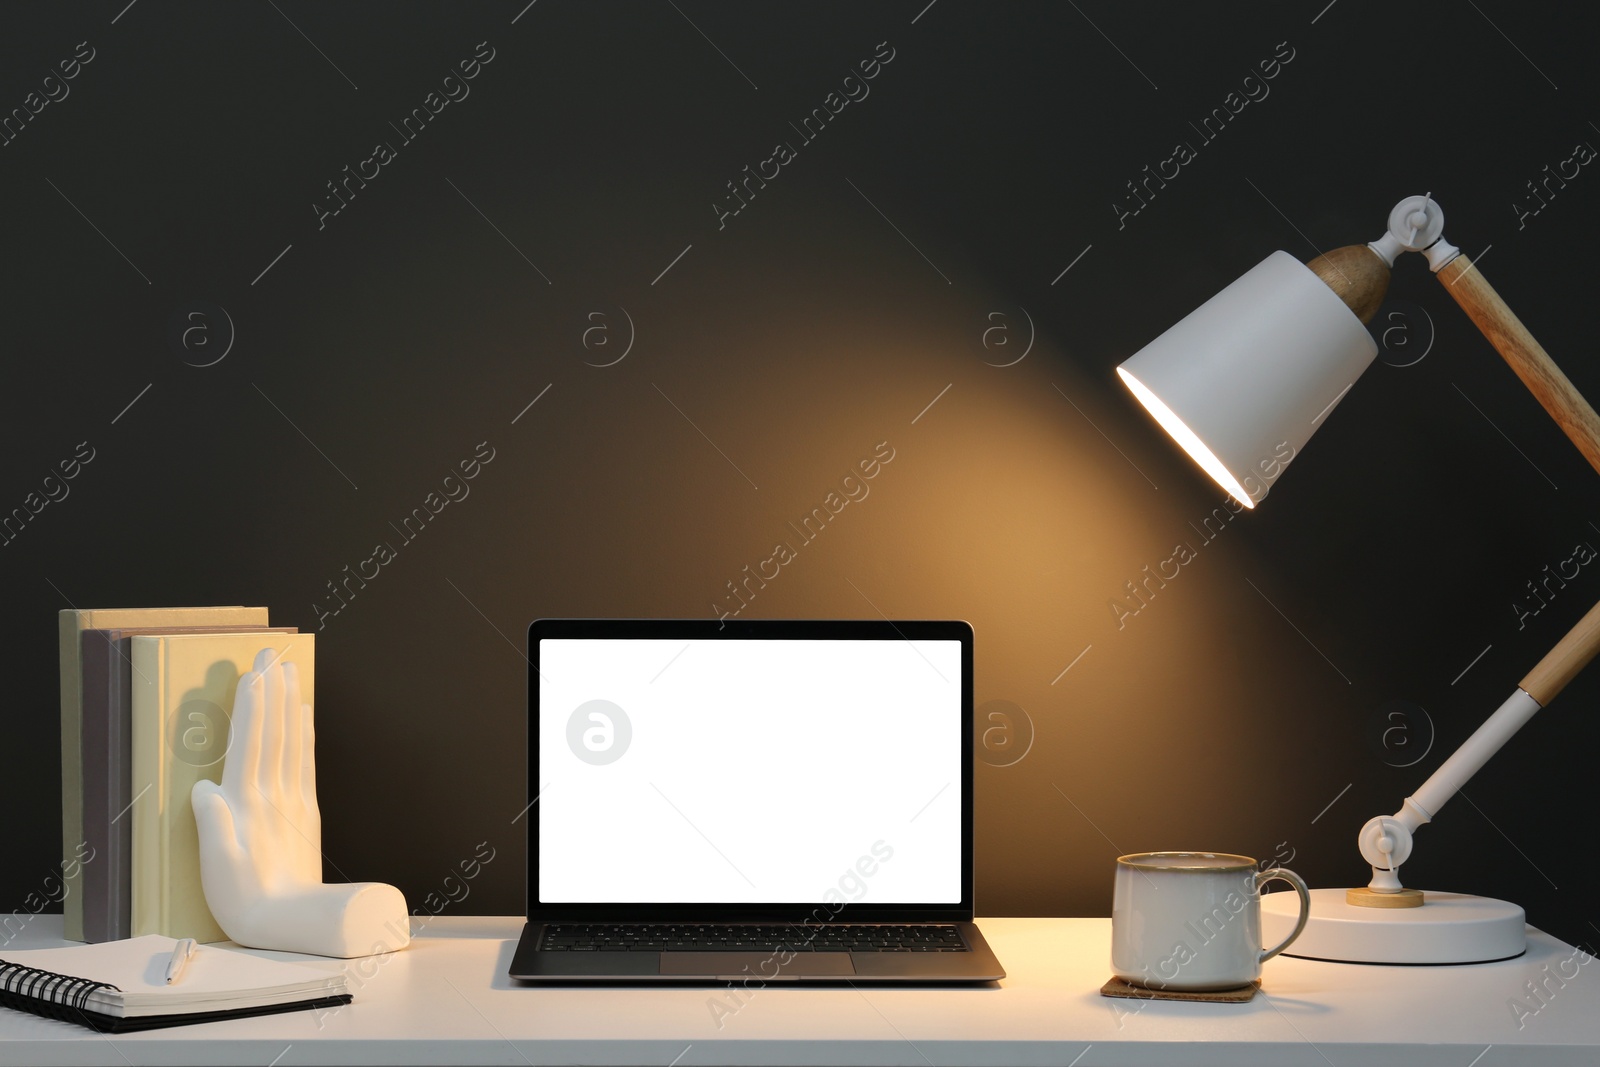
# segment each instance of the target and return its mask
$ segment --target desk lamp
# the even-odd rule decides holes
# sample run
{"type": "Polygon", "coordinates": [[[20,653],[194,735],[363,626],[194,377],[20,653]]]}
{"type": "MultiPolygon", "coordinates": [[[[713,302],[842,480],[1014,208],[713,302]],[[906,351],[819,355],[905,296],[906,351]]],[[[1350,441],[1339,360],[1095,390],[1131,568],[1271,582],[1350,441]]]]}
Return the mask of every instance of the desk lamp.
{"type": "MultiPolygon", "coordinates": [[[[1403,251],[1421,251],[1442,284],[1588,460],[1600,471],[1600,418],[1465,255],[1443,238],[1443,214],[1429,196],[1413,196],[1393,208],[1385,235],[1372,243],[1338,248],[1303,264],[1282,250],[1274,253],[1119,366],[1118,375],[1153,417],[1213,479],[1248,509],[1255,507],[1376,356],[1377,348],[1364,327],[1381,304],[1395,258],[1403,251]]],[[[1398,872],[1413,851],[1413,837],[1518,729],[1557,695],[1600,649],[1600,609],[1598,604],[1525,676],[1510,697],[1393,814],[1370,819],[1358,834],[1358,850],[1373,872],[1367,888],[1313,890],[1311,916],[1291,955],[1352,962],[1438,964],[1478,962],[1518,956],[1525,950],[1524,909],[1500,900],[1403,888],[1398,872]]],[[[1294,914],[1270,896],[1263,901],[1263,936],[1294,921],[1294,914]]]]}

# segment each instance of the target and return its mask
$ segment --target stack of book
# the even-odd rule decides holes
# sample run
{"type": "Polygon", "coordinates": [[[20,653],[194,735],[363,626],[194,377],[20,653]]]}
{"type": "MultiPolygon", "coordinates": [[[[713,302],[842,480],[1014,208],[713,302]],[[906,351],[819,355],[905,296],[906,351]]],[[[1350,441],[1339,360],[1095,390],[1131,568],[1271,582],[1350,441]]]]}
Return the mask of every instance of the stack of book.
{"type": "Polygon", "coordinates": [[[227,940],[206,905],[200,877],[199,842],[189,794],[199,779],[219,781],[229,741],[229,722],[237,683],[261,648],[271,647],[297,666],[306,699],[314,692],[314,636],[269,625],[266,607],[203,607],[69,610],[59,613],[60,657],[64,915],[67,939],[100,942],[153,934],[207,942],[227,940]]]}

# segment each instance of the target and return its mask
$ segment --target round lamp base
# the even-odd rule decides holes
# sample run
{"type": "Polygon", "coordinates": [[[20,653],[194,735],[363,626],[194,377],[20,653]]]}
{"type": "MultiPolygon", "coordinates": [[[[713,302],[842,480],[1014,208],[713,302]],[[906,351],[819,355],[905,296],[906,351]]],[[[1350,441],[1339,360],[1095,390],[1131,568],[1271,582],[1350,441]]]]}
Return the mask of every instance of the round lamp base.
{"type": "MultiPolygon", "coordinates": [[[[1422,907],[1404,908],[1354,907],[1346,901],[1346,889],[1312,889],[1311,910],[1305,929],[1283,955],[1340,962],[1439,965],[1486,962],[1519,956],[1526,950],[1525,913],[1521,907],[1505,901],[1460,894],[1426,891],[1422,907]]],[[[1294,893],[1273,893],[1261,898],[1262,940],[1269,947],[1290,934],[1298,914],[1299,901],[1294,893]]]]}
{"type": "Polygon", "coordinates": [[[1424,903],[1424,894],[1419,890],[1404,888],[1397,891],[1376,891],[1366,887],[1354,887],[1346,890],[1346,902],[1354,906],[1373,908],[1406,908],[1421,907],[1424,903]]]}

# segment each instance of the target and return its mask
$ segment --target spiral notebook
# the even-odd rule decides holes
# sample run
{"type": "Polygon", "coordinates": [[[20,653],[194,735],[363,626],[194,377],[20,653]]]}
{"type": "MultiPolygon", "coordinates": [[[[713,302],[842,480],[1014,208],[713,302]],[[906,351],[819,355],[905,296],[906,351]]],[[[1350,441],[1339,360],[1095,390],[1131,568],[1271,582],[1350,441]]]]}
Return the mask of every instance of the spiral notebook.
{"type": "Polygon", "coordinates": [[[114,1033],[347,1004],[351,1001],[344,975],[303,964],[267,959],[212,945],[201,946],[175,984],[166,984],[165,974],[176,940],[156,934],[126,940],[60,948],[8,951],[0,961],[0,1006],[87,1026],[101,1032],[114,1033]]]}

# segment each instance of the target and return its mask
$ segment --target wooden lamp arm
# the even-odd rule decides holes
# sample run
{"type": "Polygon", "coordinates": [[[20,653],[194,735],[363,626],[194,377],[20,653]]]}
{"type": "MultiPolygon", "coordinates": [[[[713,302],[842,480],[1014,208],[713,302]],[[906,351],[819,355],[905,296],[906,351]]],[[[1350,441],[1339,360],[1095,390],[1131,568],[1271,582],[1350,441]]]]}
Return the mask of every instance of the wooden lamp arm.
{"type": "MultiPolygon", "coordinates": [[[[1370,819],[1358,838],[1363,855],[1373,867],[1374,878],[1365,897],[1352,890],[1351,902],[1368,906],[1396,906],[1383,901],[1402,895],[1397,869],[1411,853],[1411,833],[1427,822],[1533,715],[1552,700],[1600,651],[1600,607],[1598,603],[1528,672],[1512,695],[1436,770],[1393,816],[1370,819]]],[[[1465,254],[1456,256],[1435,271],[1439,280],[1596,471],[1600,473],[1600,417],[1465,254]]],[[[1421,904],[1421,895],[1412,893],[1402,906],[1421,904]]]]}
{"type": "Polygon", "coordinates": [[[1519,683],[1519,688],[1545,707],[1600,651],[1600,604],[1597,604],[1561,639],[1519,683]]]}
{"type": "Polygon", "coordinates": [[[1438,279],[1527,387],[1595,469],[1600,473],[1600,417],[1555,363],[1465,254],[1457,256],[1437,271],[1438,279]]]}

